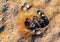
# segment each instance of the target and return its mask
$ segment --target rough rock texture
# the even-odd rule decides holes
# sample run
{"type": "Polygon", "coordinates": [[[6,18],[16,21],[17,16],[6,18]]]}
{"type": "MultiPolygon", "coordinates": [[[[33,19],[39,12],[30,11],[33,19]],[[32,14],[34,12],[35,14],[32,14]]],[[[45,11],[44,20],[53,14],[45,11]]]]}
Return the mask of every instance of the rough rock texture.
{"type": "MultiPolygon", "coordinates": [[[[26,3],[26,0],[7,0],[9,1],[5,0],[0,0],[0,26],[4,25],[5,26],[5,30],[1,33],[0,34],[0,42],[19,42],[17,41],[22,42],[30,42],[31,41],[31,38],[27,37],[29,39],[22,39],[20,40],[21,37],[19,32],[18,31],[19,27],[17,26],[20,24],[17,24],[18,18],[17,20],[18,14],[22,14],[20,12],[21,6],[22,6],[25,1],[26,3]],[[7,10],[3,11],[4,6],[5,4],[7,8],[8,6],[7,10]],[[30,39],[30,41],[27,40],[30,39]]],[[[26,11],[26,15],[27,13],[31,14],[35,12],[33,11],[36,11],[36,8],[38,8],[44,11],[45,14],[48,18],[50,23],[49,24],[47,31],[46,30],[42,37],[39,36],[35,37],[33,38],[35,39],[32,39],[34,42],[60,42],[60,0],[29,0],[27,1],[31,1],[32,4],[33,2],[33,7],[35,8],[32,8],[28,11],[26,11]]]]}

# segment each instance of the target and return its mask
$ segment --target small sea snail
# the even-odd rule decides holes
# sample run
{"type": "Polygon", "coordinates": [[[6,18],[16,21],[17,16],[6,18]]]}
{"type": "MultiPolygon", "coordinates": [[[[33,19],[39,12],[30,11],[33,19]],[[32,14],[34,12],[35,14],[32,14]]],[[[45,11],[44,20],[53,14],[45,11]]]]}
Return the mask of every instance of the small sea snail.
{"type": "Polygon", "coordinates": [[[5,27],[4,29],[4,26],[0,26],[0,33],[4,31],[5,27]]]}
{"type": "Polygon", "coordinates": [[[22,10],[27,11],[28,10],[32,7],[31,3],[27,2],[26,1],[22,7],[21,6],[22,10]]]}
{"type": "Polygon", "coordinates": [[[40,14],[43,12],[41,10],[37,10],[37,14],[41,15],[40,14]]]}

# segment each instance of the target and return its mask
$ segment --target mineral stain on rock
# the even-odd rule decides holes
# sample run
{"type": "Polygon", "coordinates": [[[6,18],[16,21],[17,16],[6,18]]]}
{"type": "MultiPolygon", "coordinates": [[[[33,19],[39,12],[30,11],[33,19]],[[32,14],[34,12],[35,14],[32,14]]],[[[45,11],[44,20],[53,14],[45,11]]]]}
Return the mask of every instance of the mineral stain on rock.
{"type": "Polygon", "coordinates": [[[45,0],[45,2],[46,4],[50,2],[52,0],[45,0]]]}

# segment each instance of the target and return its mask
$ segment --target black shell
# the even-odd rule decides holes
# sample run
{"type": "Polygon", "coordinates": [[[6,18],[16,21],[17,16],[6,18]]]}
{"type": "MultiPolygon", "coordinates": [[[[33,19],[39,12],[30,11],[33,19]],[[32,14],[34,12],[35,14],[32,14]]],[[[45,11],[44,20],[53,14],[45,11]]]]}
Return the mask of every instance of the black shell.
{"type": "Polygon", "coordinates": [[[4,29],[4,26],[1,26],[0,29],[0,33],[4,31],[5,27],[4,29]]]}

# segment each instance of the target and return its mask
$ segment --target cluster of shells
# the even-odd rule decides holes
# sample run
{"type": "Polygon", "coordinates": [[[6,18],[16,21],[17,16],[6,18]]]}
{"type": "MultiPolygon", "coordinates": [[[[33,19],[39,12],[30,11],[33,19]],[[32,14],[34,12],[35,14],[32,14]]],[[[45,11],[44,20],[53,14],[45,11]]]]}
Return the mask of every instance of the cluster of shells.
{"type": "MultiPolygon", "coordinates": [[[[59,28],[60,28],[60,20],[59,17],[60,17],[59,13],[60,14],[60,0],[0,0],[0,42],[31,42],[31,38],[30,37],[27,37],[26,39],[22,39],[20,40],[21,36],[20,36],[20,33],[18,32],[19,27],[18,26],[19,24],[17,22],[18,21],[17,18],[18,18],[18,14],[21,14],[22,12],[21,11],[23,11],[25,14],[29,14],[30,15],[30,14],[34,14],[37,13],[36,11],[37,11],[38,9],[41,9],[41,11],[43,11],[45,15],[47,16],[50,22],[50,23],[47,31],[45,32],[42,38],[40,38],[40,36],[37,37],[37,39],[34,40],[34,41],[32,41],[33,42],[35,41],[35,42],[59,42],[60,41],[60,38],[59,37],[60,37],[60,29],[59,28]],[[26,3],[27,4],[27,6],[23,4],[26,3]],[[29,4],[26,3],[27,1],[29,4]],[[1,28],[3,28],[1,29],[1,28]],[[57,21],[58,20],[58,21],[57,21]],[[59,37],[58,37],[59,36],[59,37]],[[48,40],[47,40],[48,39],[48,40]]],[[[36,36],[33,37],[32,39],[36,38],[36,36]]],[[[19,16],[20,17],[20,15],[19,16]]],[[[23,36],[23,35],[22,35],[23,36]]]]}

